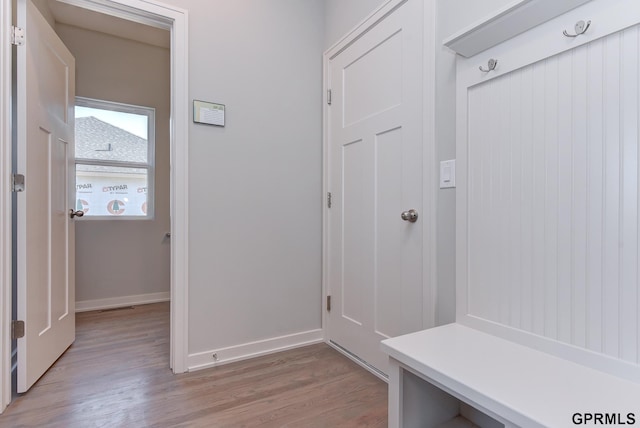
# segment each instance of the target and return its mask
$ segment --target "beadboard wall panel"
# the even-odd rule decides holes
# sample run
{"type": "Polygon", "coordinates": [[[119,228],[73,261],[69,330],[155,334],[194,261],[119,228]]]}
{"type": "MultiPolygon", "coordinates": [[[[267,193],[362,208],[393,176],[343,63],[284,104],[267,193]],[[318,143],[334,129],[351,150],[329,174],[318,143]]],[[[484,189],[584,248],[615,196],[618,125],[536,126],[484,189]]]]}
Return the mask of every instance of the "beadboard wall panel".
{"type": "Polygon", "coordinates": [[[640,261],[639,195],[640,33],[637,25],[473,86],[467,92],[468,177],[467,208],[467,309],[468,315],[603,354],[634,364],[640,364],[640,301],[638,268],[640,261]]]}

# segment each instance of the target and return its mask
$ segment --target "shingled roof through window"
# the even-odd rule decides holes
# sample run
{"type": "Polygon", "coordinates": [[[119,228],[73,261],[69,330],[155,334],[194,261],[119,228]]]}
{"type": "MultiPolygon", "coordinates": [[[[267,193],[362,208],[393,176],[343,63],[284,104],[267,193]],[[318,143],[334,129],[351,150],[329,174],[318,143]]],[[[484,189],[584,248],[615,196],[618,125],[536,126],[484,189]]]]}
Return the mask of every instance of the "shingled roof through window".
{"type": "Polygon", "coordinates": [[[76,119],[75,130],[75,155],[77,159],[108,160],[147,163],[147,140],[139,137],[125,130],[100,120],[92,116],[90,117],[82,117],[76,119]]]}

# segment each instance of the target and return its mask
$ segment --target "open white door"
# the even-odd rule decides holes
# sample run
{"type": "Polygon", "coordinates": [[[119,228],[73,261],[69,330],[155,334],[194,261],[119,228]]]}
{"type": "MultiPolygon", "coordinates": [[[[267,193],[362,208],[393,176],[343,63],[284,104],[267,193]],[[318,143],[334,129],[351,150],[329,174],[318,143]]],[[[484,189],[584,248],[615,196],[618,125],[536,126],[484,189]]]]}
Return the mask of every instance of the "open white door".
{"type": "Polygon", "coordinates": [[[18,319],[25,322],[25,336],[18,340],[18,392],[26,392],[65,351],[75,339],[74,227],[70,214],[75,185],[74,170],[74,128],[75,62],[73,57],[30,0],[17,0],[17,27],[24,29],[25,43],[17,48],[17,152],[18,160],[16,172],[25,176],[25,190],[17,195],[17,241],[18,319]]]}
{"type": "Polygon", "coordinates": [[[362,26],[352,42],[329,58],[328,85],[332,92],[332,102],[328,109],[329,188],[332,193],[332,205],[328,212],[328,285],[333,307],[327,318],[328,340],[383,373],[387,372],[388,357],[379,349],[381,340],[421,329],[423,316],[422,245],[423,232],[422,199],[422,18],[422,0],[406,0],[398,3],[394,9],[380,18],[374,17],[370,26],[362,26]]]}

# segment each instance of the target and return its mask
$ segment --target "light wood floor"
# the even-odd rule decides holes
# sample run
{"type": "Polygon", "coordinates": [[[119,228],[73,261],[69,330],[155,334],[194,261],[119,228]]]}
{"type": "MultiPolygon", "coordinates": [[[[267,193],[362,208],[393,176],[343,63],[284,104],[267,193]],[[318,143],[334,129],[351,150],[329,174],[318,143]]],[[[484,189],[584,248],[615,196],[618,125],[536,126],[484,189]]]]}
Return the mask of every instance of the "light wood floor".
{"type": "Polygon", "coordinates": [[[77,314],[77,338],[75,343],[28,393],[16,399],[0,417],[0,427],[255,427],[385,427],[387,415],[387,385],[323,343],[316,345],[181,375],[173,375],[168,368],[169,305],[162,303],[109,312],[90,312],[77,314]]]}

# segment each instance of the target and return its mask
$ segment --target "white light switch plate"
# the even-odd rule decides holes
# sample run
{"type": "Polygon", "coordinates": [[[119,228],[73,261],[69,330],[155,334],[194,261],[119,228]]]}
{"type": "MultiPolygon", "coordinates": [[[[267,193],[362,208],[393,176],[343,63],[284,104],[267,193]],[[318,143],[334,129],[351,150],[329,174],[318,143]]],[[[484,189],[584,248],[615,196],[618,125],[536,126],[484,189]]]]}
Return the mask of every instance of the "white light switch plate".
{"type": "Polygon", "coordinates": [[[455,165],[456,161],[454,160],[441,161],[440,166],[440,188],[455,188],[455,165]]]}

